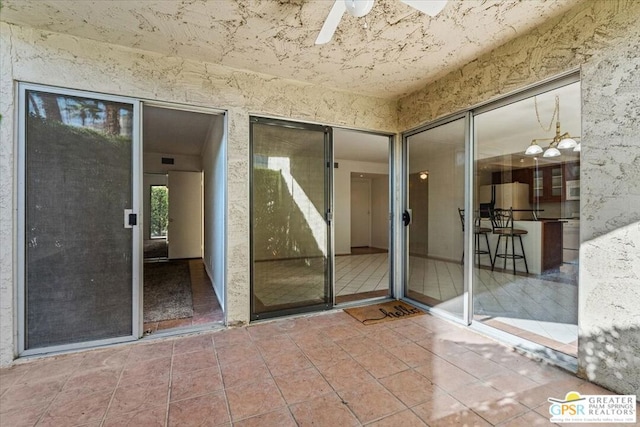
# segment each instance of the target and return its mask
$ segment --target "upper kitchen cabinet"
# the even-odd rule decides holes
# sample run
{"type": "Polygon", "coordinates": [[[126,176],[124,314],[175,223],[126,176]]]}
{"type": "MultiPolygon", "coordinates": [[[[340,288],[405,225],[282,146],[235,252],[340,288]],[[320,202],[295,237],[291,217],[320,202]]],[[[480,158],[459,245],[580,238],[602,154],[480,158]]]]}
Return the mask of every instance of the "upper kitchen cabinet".
{"type": "Polygon", "coordinates": [[[563,167],[561,163],[557,165],[549,166],[532,169],[533,181],[532,190],[530,194],[532,202],[558,202],[562,201],[564,185],[563,172],[563,167]]]}

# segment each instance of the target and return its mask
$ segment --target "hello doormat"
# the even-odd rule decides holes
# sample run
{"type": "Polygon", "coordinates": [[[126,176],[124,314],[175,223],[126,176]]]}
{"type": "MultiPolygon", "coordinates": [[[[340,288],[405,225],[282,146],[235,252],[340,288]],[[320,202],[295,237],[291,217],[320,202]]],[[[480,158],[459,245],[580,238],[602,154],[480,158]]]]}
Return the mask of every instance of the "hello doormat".
{"type": "Polygon", "coordinates": [[[368,325],[394,320],[417,316],[426,314],[425,312],[407,303],[400,301],[392,301],[368,306],[345,309],[344,311],[362,323],[368,325]]]}

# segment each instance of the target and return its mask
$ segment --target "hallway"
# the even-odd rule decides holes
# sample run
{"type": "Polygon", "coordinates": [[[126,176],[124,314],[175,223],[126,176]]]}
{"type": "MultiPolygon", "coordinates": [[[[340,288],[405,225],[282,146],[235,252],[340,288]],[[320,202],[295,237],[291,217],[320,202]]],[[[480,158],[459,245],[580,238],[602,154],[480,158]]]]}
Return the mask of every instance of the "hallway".
{"type": "Polygon", "coordinates": [[[159,339],[47,358],[20,361],[10,368],[0,370],[0,417],[3,425],[20,426],[44,425],[63,426],[157,426],[190,425],[278,426],[337,425],[416,426],[479,425],[522,426],[549,425],[547,397],[561,397],[571,390],[586,394],[612,394],[559,369],[529,359],[485,337],[429,315],[364,326],[341,310],[310,316],[278,320],[266,323],[184,337],[159,339]]]}

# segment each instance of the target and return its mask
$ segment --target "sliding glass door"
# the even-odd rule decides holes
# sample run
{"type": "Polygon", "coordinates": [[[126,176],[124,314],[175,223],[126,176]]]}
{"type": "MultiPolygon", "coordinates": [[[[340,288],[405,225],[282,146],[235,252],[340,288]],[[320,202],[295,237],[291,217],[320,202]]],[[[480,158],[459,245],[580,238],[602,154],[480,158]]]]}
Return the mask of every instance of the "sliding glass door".
{"type": "Polygon", "coordinates": [[[405,180],[406,196],[408,209],[405,216],[407,247],[407,277],[404,296],[444,311],[459,318],[463,316],[465,290],[462,260],[463,256],[463,230],[461,220],[464,214],[465,188],[465,118],[461,117],[405,136],[406,175],[405,180]]]}
{"type": "Polygon", "coordinates": [[[108,98],[91,94],[25,85],[21,85],[20,99],[21,161],[21,191],[20,240],[23,246],[23,269],[21,273],[21,352],[39,352],[43,349],[68,348],[90,342],[101,342],[131,338],[136,331],[133,312],[136,304],[136,273],[138,228],[135,213],[138,195],[134,193],[134,174],[137,170],[137,138],[134,129],[137,107],[135,103],[123,98],[108,98]]]}
{"type": "Polygon", "coordinates": [[[544,347],[555,351],[556,357],[577,356],[577,322],[580,204],[580,75],[574,73],[413,131],[404,135],[405,261],[404,296],[481,329],[498,329],[511,335],[514,342],[526,341],[527,348],[544,347]]]}
{"type": "Polygon", "coordinates": [[[331,209],[329,193],[331,165],[331,129],[322,126],[251,117],[251,155],[252,165],[251,188],[251,243],[252,249],[251,290],[251,312],[254,320],[283,314],[330,308],[332,303],[330,236],[331,209]]]}

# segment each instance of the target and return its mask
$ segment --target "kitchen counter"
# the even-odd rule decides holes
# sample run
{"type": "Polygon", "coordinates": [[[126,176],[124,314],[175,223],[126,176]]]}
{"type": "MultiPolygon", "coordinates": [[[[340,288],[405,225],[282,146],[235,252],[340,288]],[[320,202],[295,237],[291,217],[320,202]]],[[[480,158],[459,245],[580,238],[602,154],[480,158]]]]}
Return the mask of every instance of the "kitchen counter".
{"type": "MultiPolygon", "coordinates": [[[[563,221],[556,219],[539,219],[538,221],[530,220],[520,220],[514,221],[514,228],[526,230],[527,234],[522,236],[522,241],[530,274],[540,274],[545,271],[557,268],[563,263],[563,221]]],[[[488,233],[492,257],[495,253],[498,236],[488,233]]],[[[516,272],[526,272],[523,260],[516,260],[516,272]]],[[[492,228],[490,220],[481,220],[481,227],[492,228]]],[[[490,267],[488,256],[481,256],[481,264],[490,267]]],[[[496,263],[496,268],[503,268],[505,260],[499,259],[496,263]]],[[[516,254],[520,254],[520,245],[516,238],[515,246],[516,254]]],[[[507,269],[509,272],[512,268],[511,260],[507,260],[507,269]]],[[[480,246],[484,250],[484,239],[481,239],[480,246]]],[[[505,248],[502,242],[500,252],[505,248]]]]}

